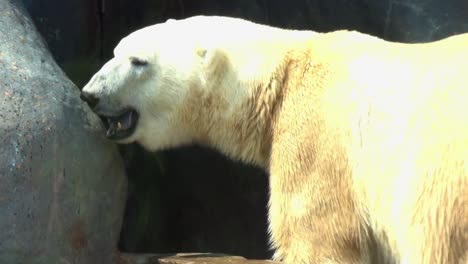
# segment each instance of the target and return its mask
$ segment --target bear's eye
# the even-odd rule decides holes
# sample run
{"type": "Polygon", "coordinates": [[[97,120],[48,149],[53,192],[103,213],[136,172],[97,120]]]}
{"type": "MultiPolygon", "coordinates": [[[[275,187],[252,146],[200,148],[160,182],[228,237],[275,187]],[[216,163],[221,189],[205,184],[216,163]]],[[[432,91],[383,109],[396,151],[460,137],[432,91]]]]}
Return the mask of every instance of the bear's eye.
{"type": "Polygon", "coordinates": [[[149,63],[145,60],[140,58],[135,57],[131,57],[130,60],[132,64],[132,65],[137,66],[144,66],[148,64],[149,63]]]}

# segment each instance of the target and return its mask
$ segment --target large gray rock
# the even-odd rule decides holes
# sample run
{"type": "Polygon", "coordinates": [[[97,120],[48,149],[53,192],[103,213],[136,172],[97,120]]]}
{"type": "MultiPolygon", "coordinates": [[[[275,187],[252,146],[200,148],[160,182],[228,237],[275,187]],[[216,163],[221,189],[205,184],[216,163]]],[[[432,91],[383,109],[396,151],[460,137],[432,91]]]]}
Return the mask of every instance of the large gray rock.
{"type": "Polygon", "coordinates": [[[13,264],[48,263],[111,263],[115,260],[116,247],[119,236],[126,194],[126,179],[122,161],[115,145],[103,139],[99,120],[79,101],[79,91],[56,64],[19,1],[9,0],[0,0],[0,206],[0,263],[13,264]]]}

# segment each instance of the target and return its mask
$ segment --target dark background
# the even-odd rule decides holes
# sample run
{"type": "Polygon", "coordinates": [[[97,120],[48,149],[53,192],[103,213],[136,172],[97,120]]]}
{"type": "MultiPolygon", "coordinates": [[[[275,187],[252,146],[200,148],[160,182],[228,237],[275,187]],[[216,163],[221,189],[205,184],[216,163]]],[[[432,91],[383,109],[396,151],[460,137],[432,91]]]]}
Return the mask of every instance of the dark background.
{"type": "MultiPolygon", "coordinates": [[[[172,18],[181,18],[199,14],[241,17],[257,22],[285,28],[306,29],[323,32],[339,29],[356,30],[378,36],[390,41],[413,42],[425,42],[468,31],[468,0],[293,0],[288,1],[272,0],[241,0],[235,1],[213,0],[24,0],[25,4],[58,63],[76,85],[81,88],[112,54],[113,49],[120,39],[136,29],[172,18]]],[[[128,252],[221,252],[255,258],[265,258],[270,256],[267,240],[266,209],[268,193],[268,179],[265,173],[257,169],[230,161],[215,152],[197,147],[191,147],[158,153],[148,153],[136,145],[119,147],[125,160],[130,184],[126,212],[119,245],[121,250],[128,252]]]]}

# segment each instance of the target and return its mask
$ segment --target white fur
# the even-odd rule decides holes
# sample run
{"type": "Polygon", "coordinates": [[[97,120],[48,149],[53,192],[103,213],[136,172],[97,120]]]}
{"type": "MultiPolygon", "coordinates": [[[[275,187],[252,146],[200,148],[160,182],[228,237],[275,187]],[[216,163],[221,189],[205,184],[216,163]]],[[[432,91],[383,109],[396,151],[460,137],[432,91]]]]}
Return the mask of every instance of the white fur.
{"type": "Polygon", "coordinates": [[[468,238],[468,175],[468,85],[468,34],[433,43],[408,45],[388,42],[356,32],[339,31],[326,34],[273,28],[234,18],[199,16],[143,28],[124,38],[115,49],[115,55],[91,80],[83,89],[102,98],[96,112],[111,113],[127,106],[135,107],[141,115],[135,134],[120,143],[138,142],[151,151],[197,142],[215,148],[232,158],[258,165],[270,173],[269,229],[276,258],[292,264],[309,263],[455,263],[466,261],[468,238]],[[131,63],[132,56],[147,61],[148,65],[134,67],[131,63]]]}

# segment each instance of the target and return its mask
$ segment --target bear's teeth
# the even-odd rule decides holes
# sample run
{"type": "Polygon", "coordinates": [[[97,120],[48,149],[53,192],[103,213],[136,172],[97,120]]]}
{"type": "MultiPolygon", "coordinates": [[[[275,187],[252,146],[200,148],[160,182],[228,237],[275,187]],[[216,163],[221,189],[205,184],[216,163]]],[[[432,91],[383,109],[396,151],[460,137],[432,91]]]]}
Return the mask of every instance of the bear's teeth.
{"type": "Polygon", "coordinates": [[[107,137],[111,137],[115,135],[115,127],[112,126],[107,130],[106,135],[107,137]]]}
{"type": "Polygon", "coordinates": [[[116,127],[115,123],[112,118],[108,118],[107,121],[108,124],[108,128],[106,134],[107,137],[111,137],[115,135],[116,131],[116,127]]]}
{"type": "Polygon", "coordinates": [[[132,126],[133,116],[133,112],[129,111],[119,118],[117,125],[118,130],[124,130],[128,129],[132,126]]]}

